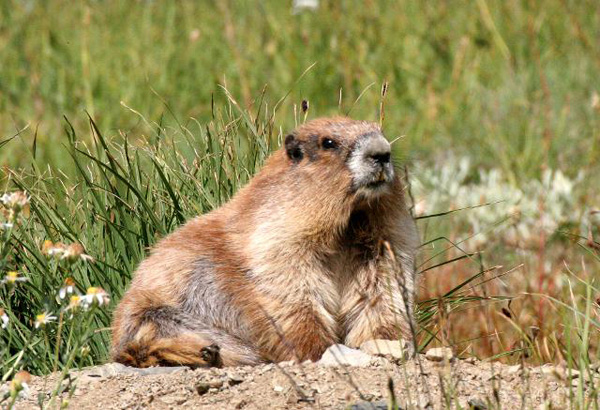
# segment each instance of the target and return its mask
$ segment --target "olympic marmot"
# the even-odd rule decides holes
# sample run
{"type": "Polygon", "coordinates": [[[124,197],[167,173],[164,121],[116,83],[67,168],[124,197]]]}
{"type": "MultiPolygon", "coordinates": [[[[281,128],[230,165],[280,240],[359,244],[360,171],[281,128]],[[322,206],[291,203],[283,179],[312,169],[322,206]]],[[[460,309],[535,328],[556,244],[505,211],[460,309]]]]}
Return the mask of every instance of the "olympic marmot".
{"type": "Polygon", "coordinates": [[[377,124],[343,118],[325,118],[307,122],[285,138],[284,146],[271,156],[262,170],[229,202],[220,208],[190,221],[159,242],[148,258],[141,263],[130,287],[116,311],[113,326],[113,359],[126,364],[141,367],[156,365],[223,366],[253,364],[270,361],[318,359],[328,346],[339,342],[356,348],[369,339],[411,339],[415,287],[414,256],[418,241],[416,227],[405,202],[405,185],[392,165],[390,145],[377,124]]]}

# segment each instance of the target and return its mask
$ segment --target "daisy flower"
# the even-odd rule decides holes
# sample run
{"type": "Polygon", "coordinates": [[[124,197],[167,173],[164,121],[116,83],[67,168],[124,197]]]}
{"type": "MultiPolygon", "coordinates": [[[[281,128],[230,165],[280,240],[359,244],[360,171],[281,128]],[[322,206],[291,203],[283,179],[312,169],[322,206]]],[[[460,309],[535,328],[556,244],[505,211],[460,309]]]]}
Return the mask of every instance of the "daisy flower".
{"type": "Polygon", "coordinates": [[[42,246],[42,251],[43,255],[60,257],[64,253],[66,249],[65,245],[59,242],[55,243],[49,240],[45,240],[42,246]]]}
{"type": "Polygon", "coordinates": [[[82,302],[86,308],[91,306],[96,303],[100,306],[109,303],[109,297],[108,293],[99,287],[91,287],[87,289],[87,293],[82,297],[82,302]]]}
{"type": "Polygon", "coordinates": [[[79,259],[83,261],[88,261],[92,262],[94,261],[93,257],[84,253],[84,249],[82,245],[78,243],[74,243],[67,245],[59,242],[55,243],[47,239],[42,246],[42,253],[50,257],[55,257],[61,260],[66,260],[71,263],[75,262],[79,259]]]}
{"type": "Polygon", "coordinates": [[[75,281],[71,278],[66,278],[63,285],[59,290],[59,294],[58,295],[61,300],[65,299],[67,296],[72,294],[76,291],[75,286],[75,281]]]}
{"type": "Polygon", "coordinates": [[[36,318],[34,323],[34,327],[37,329],[41,327],[43,327],[47,324],[52,322],[56,320],[57,318],[56,316],[52,316],[50,313],[46,312],[36,315],[36,318]]]}
{"type": "Polygon", "coordinates": [[[84,302],[82,297],[78,295],[72,295],[69,300],[69,304],[66,309],[67,310],[72,310],[77,308],[84,302]]]}
{"type": "Polygon", "coordinates": [[[93,262],[93,258],[91,256],[84,253],[84,249],[82,245],[78,243],[74,243],[67,246],[64,251],[61,257],[61,261],[63,258],[72,263],[80,259],[83,261],[88,261],[93,262]]]}
{"type": "Polygon", "coordinates": [[[0,284],[8,284],[11,286],[15,285],[18,282],[25,282],[29,279],[23,276],[20,276],[18,272],[14,271],[9,271],[4,278],[0,282],[0,284]]]}
{"type": "Polygon", "coordinates": [[[64,309],[65,312],[69,312],[68,318],[71,319],[75,316],[74,315],[75,311],[79,309],[81,307],[87,308],[88,307],[84,305],[84,301],[82,297],[78,295],[71,295],[69,300],[69,304],[64,309]]]}

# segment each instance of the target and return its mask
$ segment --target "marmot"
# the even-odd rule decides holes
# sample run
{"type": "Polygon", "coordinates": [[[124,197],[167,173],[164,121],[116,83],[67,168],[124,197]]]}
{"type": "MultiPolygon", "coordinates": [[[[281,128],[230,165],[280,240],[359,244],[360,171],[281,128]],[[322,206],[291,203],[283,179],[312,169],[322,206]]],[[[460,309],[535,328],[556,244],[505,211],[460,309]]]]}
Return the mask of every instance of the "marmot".
{"type": "Polygon", "coordinates": [[[225,205],[207,214],[193,219],[159,242],[146,260],[142,262],[114,317],[112,355],[117,362],[140,367],[159,365],[219,366],[258,364],[266,361],[317,360],[330,345],[340,342],[354,348],[371,339],[412,339],[413,311],[415,288],[414,257],[418,242],[416,227],[406,204],[405,184],[391,162],[391,147],[377,124],[345,118],[324,118],[308,122],[287,136],[282,147],[269,158],[260,172],[225,205]]]}

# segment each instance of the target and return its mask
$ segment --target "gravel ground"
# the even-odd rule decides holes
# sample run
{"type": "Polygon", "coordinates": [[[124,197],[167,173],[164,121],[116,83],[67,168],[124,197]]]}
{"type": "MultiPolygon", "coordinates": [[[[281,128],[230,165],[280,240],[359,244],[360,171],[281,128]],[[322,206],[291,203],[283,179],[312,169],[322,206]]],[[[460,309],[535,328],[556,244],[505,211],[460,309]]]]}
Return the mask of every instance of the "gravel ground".
{"type": "MultiPolygon", "coordinates": [[[[390,379],[399,407],[404,408],[436,409],[454,407],[485,409],[497,408],[499,403],[503,409],[524,408],[545,408],[544,403],[551,403],[553,408],[567,408],[569,401],[569,392],[576,392],[578,385],[586,391],[593,382],[597,387],[600,376],[595,370],[583,376],[560,367],[549,366],[530,368],[466,359],[443,360],[443,355],[422,355],[406,362],[390,355],[385,356],[369,355],[371,360],[363,361],[365,352],[353,351],[360,355],[358,366],[347,366],[352,360],[340,363],[308,362],[298,364],[291,362],[219,369],[158,368],[134,369],[113,363],[83,370],[72,374],[71,380],[77,387],[69,399],[69,381],[63,382],[66,391],[56,402],[56,408],[65,400],[72,409],[170,409],[174,408],[219,409],[386,409],[390,399],[390,379]]],[[[39,393],[49,398],[49,393],[56,384],[56,374],[45,377],[33,377],[27,397],[18,402],[17,408],[24,409],[36,407],[39,393]]]]}

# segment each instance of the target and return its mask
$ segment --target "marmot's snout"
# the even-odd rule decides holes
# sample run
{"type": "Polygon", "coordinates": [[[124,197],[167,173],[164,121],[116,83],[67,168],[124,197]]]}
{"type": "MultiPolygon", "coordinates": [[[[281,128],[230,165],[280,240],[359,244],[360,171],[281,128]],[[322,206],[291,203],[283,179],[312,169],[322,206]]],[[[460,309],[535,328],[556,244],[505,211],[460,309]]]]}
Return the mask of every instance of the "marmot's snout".
{"type": "Polygon", "coordinates": [[[378,193],[386,189],[392,181],[394,176],[393,166],[391,162],[391,146],[381,133],[367,134],[358,141],[350,157],[349,166],[353,176],[353,185],[355,189],[372,193],[378,193]]]}

